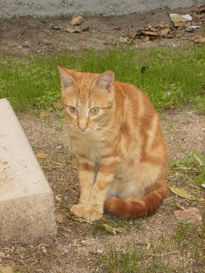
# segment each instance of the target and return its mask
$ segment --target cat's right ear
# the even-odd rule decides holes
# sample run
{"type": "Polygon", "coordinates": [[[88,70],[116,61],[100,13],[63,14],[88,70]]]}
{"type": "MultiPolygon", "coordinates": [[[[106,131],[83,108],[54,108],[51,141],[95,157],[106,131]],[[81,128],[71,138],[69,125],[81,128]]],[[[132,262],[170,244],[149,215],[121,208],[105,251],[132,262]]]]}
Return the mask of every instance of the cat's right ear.
{"type": "Polygon", "coordinates": [[[57,66],[58,70],[59,70],[61,82],[61,85],[64,91],[65,90],[68,88],[70,88],[74,86],[74,80],[70,74],[69,74],[67,69],[63,67],[59,66],[57,66]]]}

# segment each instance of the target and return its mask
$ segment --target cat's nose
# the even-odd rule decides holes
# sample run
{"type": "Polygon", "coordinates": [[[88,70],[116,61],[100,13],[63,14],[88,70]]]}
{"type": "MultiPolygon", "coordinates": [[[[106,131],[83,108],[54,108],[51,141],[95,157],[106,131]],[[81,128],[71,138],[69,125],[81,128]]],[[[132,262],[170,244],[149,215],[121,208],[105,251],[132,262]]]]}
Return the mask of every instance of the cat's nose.
{"type": "Polygon", "coordinates": [[[78,127],[81,131],[85,132],[87,128],[87,120],[81,119],[80,119],[78,123],[78,127]]]}
{"type": "Polygon", "coordinates": [[[79,127],[80,130],[84,132],[87,130],[87,127],[79,127]]]}

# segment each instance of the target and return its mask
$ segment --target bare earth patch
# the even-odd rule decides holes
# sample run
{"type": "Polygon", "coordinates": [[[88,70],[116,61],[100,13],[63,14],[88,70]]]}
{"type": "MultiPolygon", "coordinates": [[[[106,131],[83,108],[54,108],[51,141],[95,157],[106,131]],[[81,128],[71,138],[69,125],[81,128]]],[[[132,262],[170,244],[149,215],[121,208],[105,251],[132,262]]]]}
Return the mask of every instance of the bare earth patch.
{"type": "MultiPolygon", "coordinates": [[[[120,37],[129,38],[133,38],[138,30],[158,26],[165,24],[169,27],[174,28],[169,16],[171,11],[164,9],[160,9],[146,14],[132,14],[120,16],[111,16],[107,17],[99,16],[86,17],[80,28],[84,30],[77,33],[69,33],[64,29],[68,28],[71,17],[47,18],[24,18],[0,19],[0,56],[8,55],[25,57],[32,54],[55,54],[59,52],[71,50],[75,51],[91,49],[100,50],[112,48],[126,44],[120,42],[120,37]]],[[[200,28],[192,32],[186,32],[184,28],[174,29],[174,35],[167,37],[154,39],[153,36],[148,39],[143,39],[132,45],[141,48],[148,48],[154,46],[160,46],[177,47],[186,45],[190,46],[194,44],[193,39],[203,35],[204,25],[203,26],[204,18],[203,14],[197,15],[190,10],[178,10],[183,14],[193,14],[193,24],[202,24],[200,28]]]]}
{"type": "MultiPolygon", "coordinates": [[[[38,159],[54,192],[56,207],[56,213],[58,217],[58,233],[56,239],[48,241],[42,240],[31,245],[27,244],[22,244],[2,245],[0,251],[0,263],[8,264],[16,269],[19,269],[21,273],[26,272],[73,273],[82,272],[106,272],[99,260],[112,249],[118,250],[135,245],[139,247],[139,252],[146,252],[148,256],[147,260],[151,261],[154,255],[149,253],[151,245],[159,246],[159,243],[162,238],[166,239],[164,254],[158,254],[166,257],[168,255],[175,267],[179,266],[179,258],[184,256],[172,241],[177,228],[177,221],[173,213],[177,206],[175,200],[174,195],[170,192],[157,214],[147,219],[141,219],[126,221],[110,215],[105,215],[104,223],[117,227],[122,227],[122,232],[115,235],[109,234],[98,227],[102,221],[98,223],[91,224],[79,221],[69,213],[69,208],[72,204],[77,202],[79,195],[77,173],[75,158],[69,151],[69,147],[66,127],[57,113],[52,113],[47,117],[41,117],[34,115],[18,113],[18,116],[23,127],[36,154],[41,151],[49,155],[45,159],[38,159]]],[[[194,151],[204,152],[205,116],[200,115],[193,109],[188,107],[177,109],[164,112],[162,116],[162,122],[164,133],[166,137],[170,153],[171,160],[182,159],[188,154],[194,151]]],[[[189,201],[190,204],[198,206],[202,213],[202,204],[189,201]]],[[[191,271],[193,262],[187,267],[191,271]]]]}

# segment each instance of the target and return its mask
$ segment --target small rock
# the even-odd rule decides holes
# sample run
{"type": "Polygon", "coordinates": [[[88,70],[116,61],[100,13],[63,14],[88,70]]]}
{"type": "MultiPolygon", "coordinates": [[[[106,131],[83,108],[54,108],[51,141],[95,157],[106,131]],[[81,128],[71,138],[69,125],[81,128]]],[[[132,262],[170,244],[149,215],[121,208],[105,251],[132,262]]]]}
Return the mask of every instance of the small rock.
{"type": "Polygon", "coordinates": [[[46,246],[42,246],[41,249],[42,253],[46,254],[47,252],[46,248],[44,247],[46,246]]]}
{"type": "Polygon", "coordinates": [[[201,184],[201,186],[204,190],[205,188],[205,184],[201,184]]]}
{"type": "Polygon", "coordinates": [[[48,157],[48,156],[49,155],[44,152],[40,152],[36,154],[36,157],[40,159],[44,159],[48,157]]]}
{"type": "Polygon", "coordinates": [[[89,28],[88,24],[87,26],[67,26],[64,30],[69,33],[79,33],[83,31],[85,31],[89,29],[89,28]]]}
{"type": "Polygon", "coordinates": [[[127,43],[128,42],[128,38],[126,37],[120,37],[119,41],[122,43],[127,43]]]}
{"type": "Polygon", "coordinates": [[[199,29],[201,27],[197,25],[191,25],[187,27],[186,30],[188,32],[192,32],[196,29],[199,29]]]}
{"type": "Polygon", "coordinates": [[[51,29],[56,30],[60,30],[61,28],[61,27],[57,25],[51,24],[51,29]]]}
{"type": "Polygon", "coordinates": [[[49,115],[49,113],[45,111],[41,111],[40,113],[40,117],[48,117],[49,115]]]}
{"type": "Polygon", "coordinates": [[[69,26],[64,29],[64,30],[69,33],[70,33],[81,32],[76,30],[78,29],[73,28],[75,27],[69,26]]]}
{"type": "Polygon", "coordinates": [[[165,28],[161,29],[160,34],[161,36],[166,37],[170,32],[170,28],[166,27],[168,28],[165,28]]]}
{"type": "Polygon", "coordinates": [[[71,21],[70,22],[71,25],[75,26],[76,25],[80,25],[84,20],[84,18],[80,15],[78,16],[73,17],[71,21]]]}
{"type": "Polygon", "coordinates": [[[24,42],[23,46],[26,47],[30,47],[31,46],[31,42],[27,40],[27,41],[24,42]]]}
{"type": "Polygon", "coordinates": [[[0,272],[5,273],[13,273],[14,272],[12,267],[8,266],[4,266],[0,264],[0,272]]]}
{"type": "Polygon", "coordinates": [[[197,16],[195,15],[193,15],[192,18],[192,24],[201,25],[202,23],[201,19],[197,16]]]}
{"type": "Polygon", "coordinates": [[[174,214],[177,220],[187,220],[189,222],[193,223],[197,223],[201,224],[202,222],[202,215],[201,217],[200,213],[198,209],[194,207],[190,207],[190,208],[182,210],[178,210],[174,211],[174,214]]]}
{"type": "Polygon", "coordinates": [[[174,14],[171,14],[169,15],[175,27],[181,27],[185,26],[191,22],[192,20],[192,16],[188,15],[190,14],[183,15],[172,13],[174,14]]]}
{"type": "Polygon", "coordinates": [[[61,224],[61,222],[62,224],[65,218],[65,215],[64,215],[60,213],[56,215],[56,221],[61,224]]]}

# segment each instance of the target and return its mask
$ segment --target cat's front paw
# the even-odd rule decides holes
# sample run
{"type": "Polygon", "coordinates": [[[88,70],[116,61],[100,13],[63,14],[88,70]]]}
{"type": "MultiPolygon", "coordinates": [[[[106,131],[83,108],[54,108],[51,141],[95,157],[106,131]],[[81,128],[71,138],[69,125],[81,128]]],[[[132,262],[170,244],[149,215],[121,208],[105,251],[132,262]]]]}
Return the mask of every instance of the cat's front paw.
{"type": "Polygon", "coordinates": [[[81,217],[85,216],[84,215],[84,213],[85,207],[81,204],[76,204],[78,205],[73,205],[70,210],[72,211],[70,212],[73,212],[76,216],[81,217]]]}
{"type": "Polygon", "coordinates": [[[103,215],[103,213],[95,208],[88,208],[90,209],[86,209],[84,213],[84,218],[89,221],[94,221],[100,219],[103,215]]]}

